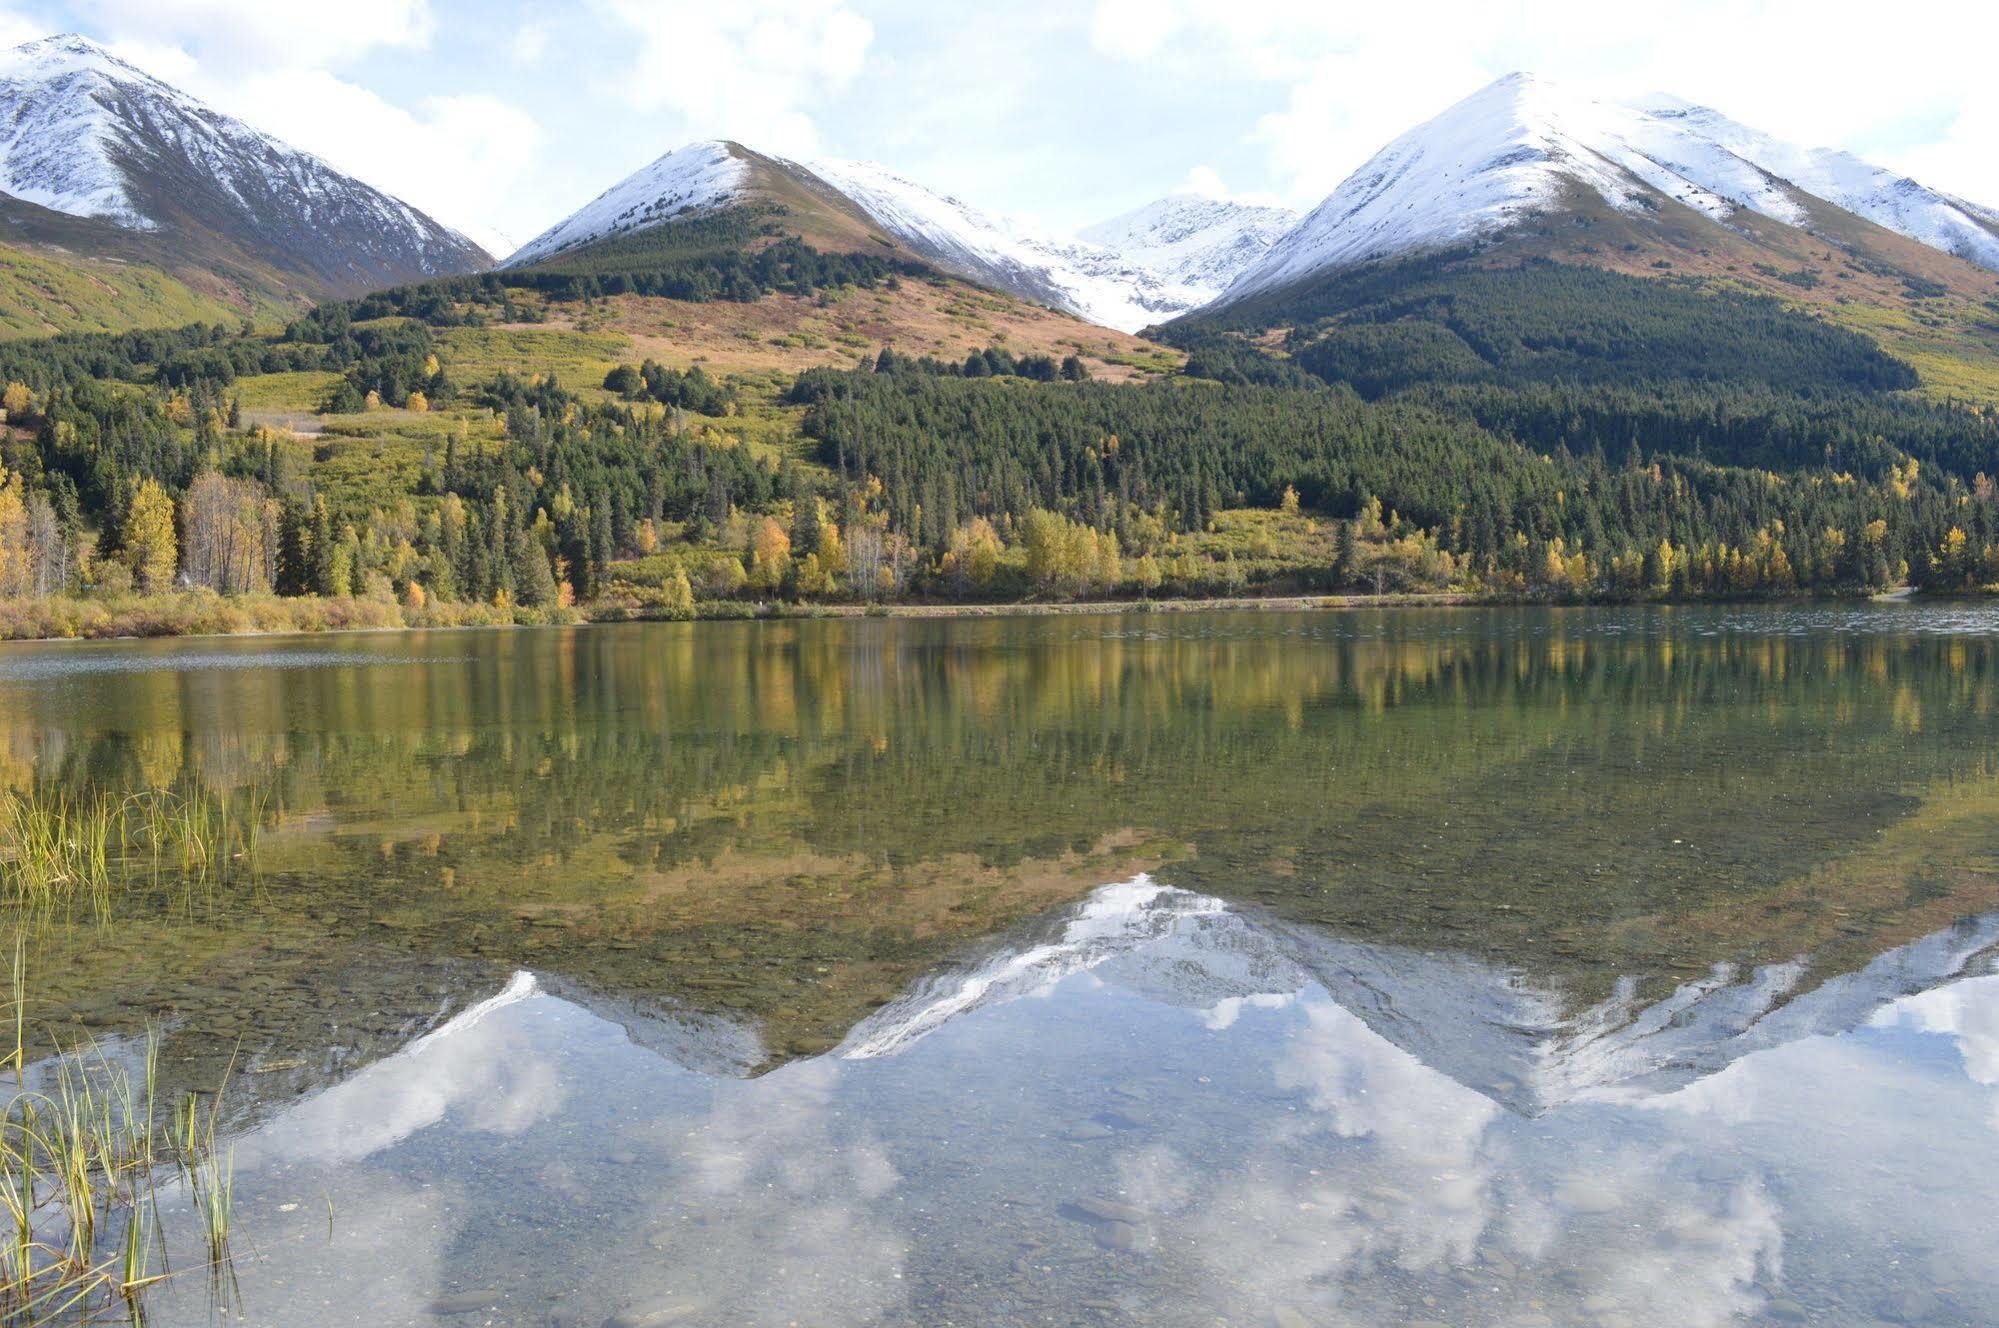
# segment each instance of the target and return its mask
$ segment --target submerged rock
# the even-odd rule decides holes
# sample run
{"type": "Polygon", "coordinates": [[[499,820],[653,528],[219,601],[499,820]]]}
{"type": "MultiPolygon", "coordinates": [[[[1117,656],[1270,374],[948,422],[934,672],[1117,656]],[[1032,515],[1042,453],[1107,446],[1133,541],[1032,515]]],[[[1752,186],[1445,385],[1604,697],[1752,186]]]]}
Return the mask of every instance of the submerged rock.
{"type": "Polygon", "coordinates": [[[1093,1197],[1083,1197],[1071,1200],[1071,1206],[1092,1219],[1101,1222],[1114,1222],[1139,1225],[1149,1220],[1150,1215],[1143,1209],[1131,1204],[1093,1197]]]}
{"type": "Polygon", "coordinates": [[[1138,1226],[1122,1221],[1110,1221],[1098,1225],[1093,1234],[1096,1243],[1106,1249],[1124,1252],[1134,1252],[1147,1247],[1146,1234],[1138,1226]]]}

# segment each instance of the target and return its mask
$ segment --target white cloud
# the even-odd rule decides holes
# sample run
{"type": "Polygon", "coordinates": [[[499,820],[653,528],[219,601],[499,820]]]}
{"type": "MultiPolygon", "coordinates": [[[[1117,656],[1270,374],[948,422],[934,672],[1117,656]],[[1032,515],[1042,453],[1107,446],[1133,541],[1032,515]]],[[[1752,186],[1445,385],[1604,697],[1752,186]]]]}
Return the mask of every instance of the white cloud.
{"type": "Polygon", "coordinates": [[[1465,58],[1437,50],[1421,61],[1385,60],[1373,55],[1335,54],[1322,58],[1292,84],[1285,107],[1261,116],[1250,139],[1266,150],[1271,168],[1284,183],[1287,193],[1300,205],[1316,204],[1355,168],[1394,137],[1424,121],[1488,80],[1488,74],[1465,58]]]}
{"type": "Polygon", "coordinates": [[[529,66],[539,64],[546,52],[551,34],[549,24],[538,22],[531,22],[519,27],[511,45],[511,57],[517,65],[529,66]]]}
{"type": "Polygon", "coordinates": [[[1948,189],[1987,207],[1999,210],[1999,85],[1987,83],[1962,100],[1949,126],[1940,137],[1887,155],[1883,162],[1920,180],[1948,189]]]}
{"type": "Polygon", "coordinates": [[[429,43],[435,27],[427,0],[342,0],[338,3],[287,3],[282,0],[79,0],[74,9],[123,41],[187,46],[208,58],[226,60],[237,68],[260,64],[290,67],[321,67],[343,63],[379,48],[422,48],[429,43]]]}
{"type": "Polygon", "coordinates": [[[842,0],[739,0],[723,6],[708,0],[594,0],[598,9],[639,35],[639,52],[619,91],[630,106],[643,111],[669,111],[681,116],[689,138],[732,137],[760,149],[789,155],[810,154],[819,147],[819,133],[810,108],[845,89],[860,74],[875,33],[870,22],[842,0]]]}
{"type": "Polygon", "coordinates": [[[13,47],[49,34],[47,27],[15,12],[0,9],[0,48],[13,47]]]}
{"type": "Polygon", "coordinates": [[[1221,172],[1211,165],[1201,164],[1190,169],[1184,181],[1174,192],[1205,199],[1228,201],[1253,206],[1281,206],[1284,200],[1273,194],[1254,192],[1238,192],[1229,188],[1221,172]]]}
{"type": "Polygon", "coordinates": [[[1226,199],[1229,194],[1220,172],[1212,166],[1198,165],[1191,169],[1179,192],[1210,199],[1226,199]]]}

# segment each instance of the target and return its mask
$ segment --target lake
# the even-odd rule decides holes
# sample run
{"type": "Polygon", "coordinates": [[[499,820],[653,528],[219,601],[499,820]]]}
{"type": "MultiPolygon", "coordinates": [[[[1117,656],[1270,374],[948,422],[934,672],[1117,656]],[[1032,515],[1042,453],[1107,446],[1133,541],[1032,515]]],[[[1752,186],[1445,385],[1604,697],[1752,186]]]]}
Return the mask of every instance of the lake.
{"type": "MultiPolygon", "coordinates": [[[[181,1275],[148,1295],[149,1324],[293,1325],[1418,1325],[1970,1324],[1999,1321],[1991,1194],[1999,1166],[1999,609],[1872,605],[821,621],[23,647],[0,649],[0,783],[57,791],[168,789],[217,809],[224,847],[197,870],[139,864],[110,909],[27,930],[32,1022],[134,1062],[154,1024],[163,1095],[216,1094],[235,1173],[232,1270],[181,1275]]],[[[168,1212],[169,1251],[187,1268],[200,1247],[168,1212]]]]}

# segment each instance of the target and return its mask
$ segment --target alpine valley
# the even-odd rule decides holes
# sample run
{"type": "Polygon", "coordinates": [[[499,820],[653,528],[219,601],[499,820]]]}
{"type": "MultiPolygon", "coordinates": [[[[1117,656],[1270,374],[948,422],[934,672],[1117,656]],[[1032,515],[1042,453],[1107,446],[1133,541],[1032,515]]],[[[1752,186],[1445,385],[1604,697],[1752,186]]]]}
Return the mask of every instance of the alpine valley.
{"type": "Polygon", "coordinates": [[[1179,193],[1064,236],[991,213],[869,161],[785,159],[730,140],[676,146],[499,261],[418,211],[189,97],[85,39],[66,35],[0,57],[0,376],[6,405],[0,596],[23,606],[7,633],[129,631],[143,603],[154,629],[771,613],[792,605],[1415,593],[1512,598],[1686,598],[1980,589],[1999,579],[1999,214],[1836,152],[1798,148],[1674,97],[1597,101],[1525,74],[1503,78],[1391,142],[1308,213],[1179,193]]]}

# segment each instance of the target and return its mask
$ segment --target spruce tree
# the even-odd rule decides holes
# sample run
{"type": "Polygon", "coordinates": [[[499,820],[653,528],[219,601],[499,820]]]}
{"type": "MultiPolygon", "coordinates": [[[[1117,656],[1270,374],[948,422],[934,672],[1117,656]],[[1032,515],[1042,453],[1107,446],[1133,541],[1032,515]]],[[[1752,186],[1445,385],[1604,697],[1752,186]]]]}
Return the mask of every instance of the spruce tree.
{"type": "Polygon", "coordinates": [[[315,500],[310,512],[306,542],[306,553],[310,568],[308,582],[311,592],[324,596],[333,596],[345,593],[346,587],[335,587],[334,542],[329,512],[323,498],[315,500]]]}

